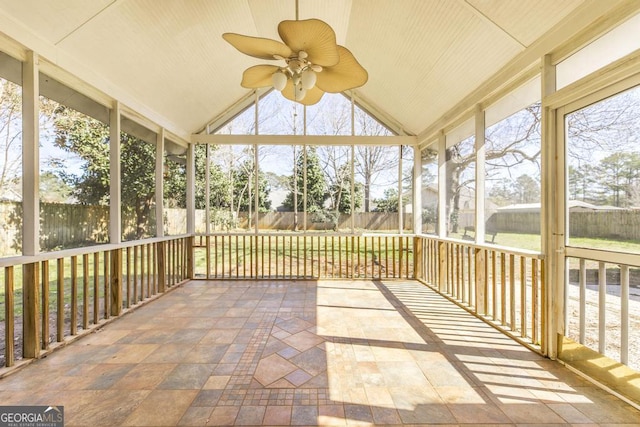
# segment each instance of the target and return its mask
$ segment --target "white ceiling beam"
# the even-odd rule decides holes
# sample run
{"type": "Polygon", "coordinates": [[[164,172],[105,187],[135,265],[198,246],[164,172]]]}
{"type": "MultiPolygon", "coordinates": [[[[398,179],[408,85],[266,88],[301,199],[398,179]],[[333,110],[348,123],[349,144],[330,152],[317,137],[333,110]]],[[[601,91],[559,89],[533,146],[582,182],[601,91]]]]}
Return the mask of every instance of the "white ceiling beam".
{"type": "Polygon", "coordinates": [[[262,145],[303,145],[326,146],[348,146],[352,145],[375,146],[396,146],[400,145],[415,146],[417,140],[415,136],[344,136],[322,135],[255,135],[193,134],[191,140],[192,143],[208,143],[216,145],[249,145],[253,144],[262,145]]]}

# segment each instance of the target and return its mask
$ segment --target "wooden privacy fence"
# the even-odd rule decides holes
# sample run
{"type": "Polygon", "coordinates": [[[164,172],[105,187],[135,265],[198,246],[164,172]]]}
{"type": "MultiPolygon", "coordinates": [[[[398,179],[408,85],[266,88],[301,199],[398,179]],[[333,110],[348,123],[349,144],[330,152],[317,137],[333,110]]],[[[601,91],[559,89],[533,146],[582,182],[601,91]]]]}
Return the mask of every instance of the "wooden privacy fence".
{"type": "Polygon", "coordinates": [[[544,280],[544,260],[540,253],[482,246],[456,241],[420,236],[415,244],[416,270],[416,277],[475,314],[484,318],[524,344],[545,347],[543,328],[546,322],[542,308],[546,291],[544,280]]]}
{"type": "Polygon", "coordinates": [[[13,263],[7,259],[0,271],[3,280],[4,290],[0,327],[3,331],[1,340],[0,371],[2,375],[2,366],[11,367],[20,359],[39,358],[43,353],[77,336],[86,334],[111,318],[116,317],[189,278],[192,265],[191,249],[192,237],[183,237],[156,239],[127,244],[71,250],[39,256],[33,261],[23,258],[13,263]]]}
{"type": "MultiPolygon", "coordinates": [[[[632,240],[640,240],[640,210],[634,209],[622,209],[618,210],[569,211],[569,237],[583,237],[632,240]]],[[[540,212],[503,212],[499,211],[490,215],[487,220],[486,227],[501,232],[513,233],[540,234],[540,212]]]]}
{"type": "Polygon", "coordinates": [[[250,279],[271,278],[294,279],[345,278],[412,278],[414,269],[413,236],[403,235],[366,235],[277,233],[279,234],[220,234],[196,236],[194,244],[195,272],[196,278],[209,279],[250,279]]]}

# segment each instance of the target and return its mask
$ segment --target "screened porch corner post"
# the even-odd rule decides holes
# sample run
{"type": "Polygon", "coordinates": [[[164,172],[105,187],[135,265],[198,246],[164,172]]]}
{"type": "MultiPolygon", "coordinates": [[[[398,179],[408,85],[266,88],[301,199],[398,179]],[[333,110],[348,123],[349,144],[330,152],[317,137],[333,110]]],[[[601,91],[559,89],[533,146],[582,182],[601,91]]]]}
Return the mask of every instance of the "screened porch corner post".
{"type": "Polygon", "coordinates": [[[542,271],[542,280],[545,285],[542,291],[542,322],[543,326],[541,343],[543,354],[553,359],[557,359],[559,338],[564,329],[565,308],[561,289],[564,285],[564,274],[559,267],[564,263],[563,255],[557,251],[563,246],[558,246],[561,241],[559,234],[560,222],[564,222],[564,214],[558,217],[557,199],[558,195],[554,185],[558,179],[563,179],[558,173],[558,164],[555,159],[556,155],[556,125],[556,114],[547,103],[548,97],[556,92],[556,67],[552,60],[552,55],[546,54],[541,60],[541,91],[542,99],[541,122],[542,155],[541,206],[541,229],[542,235],[541,246],[542,252],[545,256],[545,267],[542,271]]]}
{"type": "MultiPolygon", "coordinates": [[[[39,97],[39,57],[37,53],[29,51],[22,68],[23,90],[22,94],[23,110],[22,122],[23,142],[22,152],[23,172],[22,186],[23,194],[23,229],[22,254],[26,256],[33,256],[39,254],[40,208],[39,204],[40,198],[39,188],[40,182],[39,117],[40,106],[39,97]]],[[[40,354],[39,305],[39,264],[36,262],[23,265],[23,357],[35,358],[40,354]]]]}

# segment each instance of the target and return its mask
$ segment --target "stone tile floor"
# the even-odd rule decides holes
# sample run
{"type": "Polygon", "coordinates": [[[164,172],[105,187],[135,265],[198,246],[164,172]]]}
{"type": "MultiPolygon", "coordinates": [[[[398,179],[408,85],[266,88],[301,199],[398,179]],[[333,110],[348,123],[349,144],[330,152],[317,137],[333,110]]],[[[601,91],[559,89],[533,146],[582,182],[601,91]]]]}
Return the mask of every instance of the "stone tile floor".
{"type": "Polygon", "coordinates": [[[0,381],[0,404],[64,405],[67,426],[340,425],[565,425],[640,426],[640,412],[568,371],[557,363],[532,353],[415,281],[283,281],[233,282],[193,281],[12,375],[0,381]]]}

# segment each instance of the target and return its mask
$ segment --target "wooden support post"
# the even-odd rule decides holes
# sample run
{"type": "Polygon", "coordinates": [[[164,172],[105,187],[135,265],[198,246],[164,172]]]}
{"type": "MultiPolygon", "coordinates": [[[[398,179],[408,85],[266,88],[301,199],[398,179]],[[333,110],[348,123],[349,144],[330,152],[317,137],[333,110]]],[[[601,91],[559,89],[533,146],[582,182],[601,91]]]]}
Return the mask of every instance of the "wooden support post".
{"type": "Polygon", "coordinates": [[[421,237],[414,237],[413,240],[414,255],[413,258],[413,273],[414,279],[425,279],[423,272],[423,243],[421,237]]]}
{"type": "Polygon", "coordinates": [[[487,278],[485,266],[486,260],[486,250],[479,248],[475,248],[475,301],[476,313],[483,315],[487,314],[487,306],[486,283],[487,278]]]}
{"type": "Polygon", "coordinates": [[[122,312],[123,299],[122,286],[122,249],[116,249],[111,251],[110,261],[111,265],[110,280],[110,286],[111,290],[110,294],[111,298],[110,309],[110,314],[113,316],[119,316],[122,312]]]}
{"type": "Polygon", "coordinates": [[[14,330],[15,326],[14,311],[14,266],[5,267],[5,281],[4,285],[5,293],[5,366],[9,367],[13,366],[15,358],[14,353],[14,330]]]}
{"type": "Polygon", "coordinates": [[[42,309],[41,324],[41,347],[44,351],[49,348],[49,294],[50,293],[49,286],[49,261],[46,260],[41,262],[41,305],[42,309]]]}
{"type": "Polygon", "coordinates": [[[64,272],[64,258],[58,258],[57,261],[57,276],[56,287],[57,299],[56,322],[57,338],[57,342],[61,342],[64,341],[64,309],[65,305],[64,272]]]}
{"type": "Polygon", "coordinates": [[[27,264],[23,265],[23,358],[34,358],[38,357],[40,349],[39,330],[39,264],[35,263],[27,264]]]}
{"type": "Polygon", "coordinates": [[[446,242],[440,241],[438,242],[439,258],[439,266],[438,289],[443,293],[446,289],[447,273],[447,246],[446,242]]]}
{"type": "Polygon", "coordinates": [[[163,241],[157,243],[157,255],[158,281],[159,287],[158,291],[163,294],[166,290],[166,270],[165,247],[165,242],[163,241]]]}
{"type": "Polygon", "coordinates": [[[194,242],[195,236],[191,236],[186,238],[185,237],[186,243],[186,248],[187,254],[186,258],[187,266],[186,265],[187,271],[187,277],[192,280],[195,278],[194,271],[194,242]]]}

